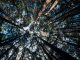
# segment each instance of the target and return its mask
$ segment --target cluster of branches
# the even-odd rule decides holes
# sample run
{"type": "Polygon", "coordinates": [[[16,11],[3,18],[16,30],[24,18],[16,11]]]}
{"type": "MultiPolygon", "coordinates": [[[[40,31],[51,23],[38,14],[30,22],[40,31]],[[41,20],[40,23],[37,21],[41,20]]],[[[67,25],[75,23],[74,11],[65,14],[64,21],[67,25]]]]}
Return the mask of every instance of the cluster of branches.
{"type": "MultiPolygon", "coordinates": [[[[67,21],[69,17],[70,22],[69,20],[70,25],[72,26],[66,25],[66,27],[64,28],[55,29],[58,31],[57,38],[56,39],[66,43],[69,45],[71,45],[77,48],[80,48],[79,43],[77,44],[72,43],[64,41],[63,41],[61,37],[62,37],[62,34],[59,32],[63,32],[63,36],[66,37],[68,37],[72,39],[76,38],[80,39],[79,36],[80,38],[79,34],[80,32],[80,28],[77,23],[76,26],[71,25],[73,23],[80,22],[79,20],[73,21],[75,20],[71,21],[72,18],[70,17],[74,17],[76,15],[80,14],[80,13],[79,9],[80,10],[79,6],[80,8],[79,0],[78,1],[74,0],[71,0],[67,2],[68,1],[64,0],[66,2],[61,5],[59,10],[55,13],[53,17],[51,16],[52,17],[46,16],[46,19],[52,21],[54,25],[51,25],[55,27],[53,28],[55,28],[60,24],[65,21],[67,22],[69,21],[67,21]],[[62,13],[62,15],[60,15],[58,14],[62,13]],[[54,23],[59,22],[56,24],[54,23]],[[59,15],[59,17],[56,16],[59,15]],[[70,34],[67,33],[72,33],[70,34]],[[66,9],[66,13],[65,11],[66,9]]],[[[52,59],[59,60],[77,60],[77,59],[73,57],[64,51],[58,48],[52,44],[49,43],[40,37],[35,37],[38,38],[44,43],[39,43],[41,42],[37,41],[39,45],[42,49],[49,59],[50,60],[54,60],[52,59]],[[60,56],[56,57],[55,55],[52,54],[55,52],[60,56]],[[45,46],[48,46],[51,50],[50,52],[48,49],[47,50],[45,46]]],[[[16,43],[14,44],[12,43],[16,40],[20,40],[18,42],[21,40],[17,39],[21,37],[24,38],[22,37],[28,33],[24,33],[26,34],[20,36],[18,35],[14,37],[8,38],[4,40],[0,41],[0,47],[7,45],[11,45],[10,48],[9,48],[4,52],[0,54],[0,59],[4,57],[6,54],[7,56],[7,54],[11,49],[15,49],[14,50],[11,56],[7,58],[9,59],[7,60],[10,60],[13,55],[17,54],[17,51],[18,47],[15,47],[16,43]]],[[[13,22],[11,21],[14,19],[9,18],[11,19],[7,19],[8,15],[8,14],[5,13],[3,9],[0,8],[0,18],[1,20],[6,22],[12,25],[18,27],[16,28],[20,28],[23,29],[21,27],[17,25],[13,22]],[[6,16],[3,16],[4,15],[6,16]]],[[[25,50],[25,48],[22,53],[22,55],[20,59],[22,59],[23,58],[25,53],[24,54],[25,50]]],[[[15,3],[14,1],[13,3],[15,3]]]]}

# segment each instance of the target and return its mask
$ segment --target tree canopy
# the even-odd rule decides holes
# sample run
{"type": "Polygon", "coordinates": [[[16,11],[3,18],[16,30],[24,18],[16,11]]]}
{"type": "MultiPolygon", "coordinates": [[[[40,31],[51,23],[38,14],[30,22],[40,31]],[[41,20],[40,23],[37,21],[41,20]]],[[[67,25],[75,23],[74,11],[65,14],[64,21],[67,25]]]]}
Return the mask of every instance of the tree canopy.
{"type": "Polygon", "coordinates": [[[0,60],[80,60],[80,0],[0,0],[0,60]]]}

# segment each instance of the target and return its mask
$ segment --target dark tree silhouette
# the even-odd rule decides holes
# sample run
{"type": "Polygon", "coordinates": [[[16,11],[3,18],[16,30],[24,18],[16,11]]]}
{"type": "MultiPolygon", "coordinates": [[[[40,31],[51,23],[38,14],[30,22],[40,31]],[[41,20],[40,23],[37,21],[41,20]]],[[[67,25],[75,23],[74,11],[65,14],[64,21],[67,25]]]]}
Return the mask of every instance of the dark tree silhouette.
{"type": "Polygon", "coordinates": [[[0,60],[80,60],[80,0],[0,0],[0,60]]]}

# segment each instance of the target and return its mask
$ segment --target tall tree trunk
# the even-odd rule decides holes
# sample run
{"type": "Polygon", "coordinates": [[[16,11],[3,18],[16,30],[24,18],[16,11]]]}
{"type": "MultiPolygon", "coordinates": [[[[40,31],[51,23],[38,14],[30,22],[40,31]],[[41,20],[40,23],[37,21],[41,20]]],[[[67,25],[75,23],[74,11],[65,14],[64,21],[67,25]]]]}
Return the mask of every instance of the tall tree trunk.
{"type": "Polygon", "coordinates": [[[47,56],[48,56],[49,60],[53,60],[53,59],[43,46],[40,44],[40,45],[47,56]]]}
{"type": "Polygon", "coordinates": [[[63,56],[61,57],[65,60],[78,60],[67,53],[56,47],[46,41],[41,38],[40,38],[44,43],[45,44],[48,46],[61,56],[63,56]]]}
{"type": "Polygon", "coordinates": [[[12,46],[6,50],[6,51],[1,54],[0,55],[0,59],[4,57],[4,55],[8,54],[6,53],[10,51],[8,50],[11,50],[14,46],[15,45],[12,46]]]}

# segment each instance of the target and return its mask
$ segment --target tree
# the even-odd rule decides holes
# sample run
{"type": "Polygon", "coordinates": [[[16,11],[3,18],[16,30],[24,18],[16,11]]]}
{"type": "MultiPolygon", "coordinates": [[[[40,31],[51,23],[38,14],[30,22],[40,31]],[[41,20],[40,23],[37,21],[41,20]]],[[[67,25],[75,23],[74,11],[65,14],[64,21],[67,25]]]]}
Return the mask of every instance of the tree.
{"type": "Polygon", "coordinates": [[[6,0],[0,0],[0,60],[80,60],[80,10],[80,5],[79,0],[75,1],[77,0],[6,0]]]}

